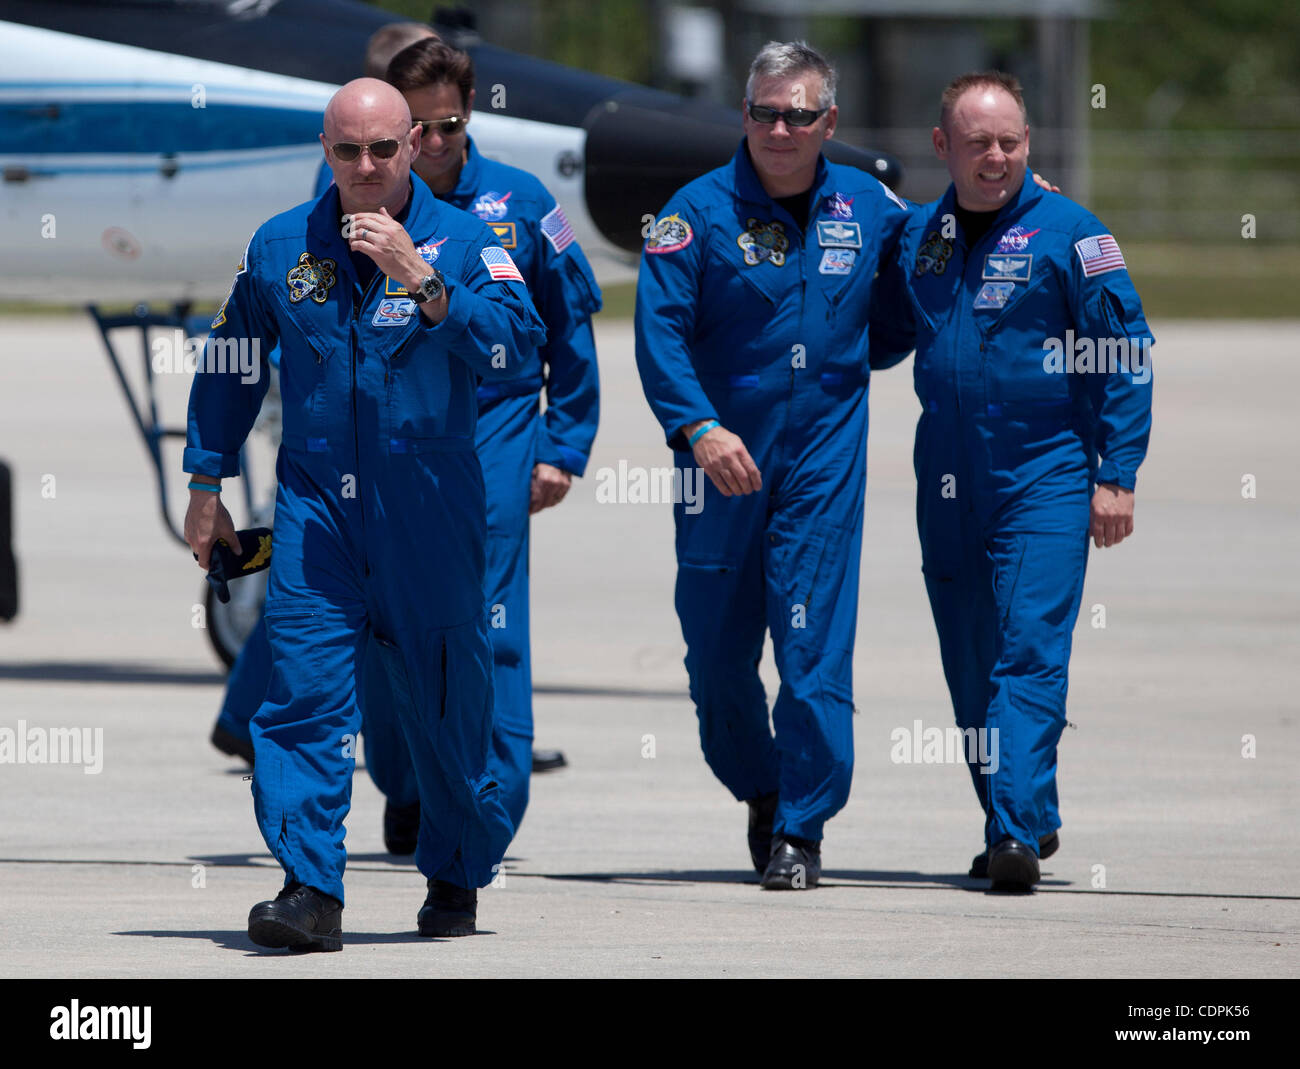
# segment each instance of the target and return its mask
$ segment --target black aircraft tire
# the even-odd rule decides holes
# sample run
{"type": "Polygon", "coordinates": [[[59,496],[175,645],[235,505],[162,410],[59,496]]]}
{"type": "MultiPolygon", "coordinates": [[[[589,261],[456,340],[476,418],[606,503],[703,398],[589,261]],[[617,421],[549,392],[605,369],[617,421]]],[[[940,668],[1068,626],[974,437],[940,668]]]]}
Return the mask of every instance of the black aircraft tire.
{"type": "MultiPolygon", "coordinates": [[[[254,628],[261,613],[262,596],[250,603],[239,604],[233,596],[230,603],[223,604],[217,599],[215,591],[211,585],[204,582],[204,609],[207,634],[212,648],[228,670],[232,667],[248,636],[254,628]]],[[[255,583],[256,576],[239,581],[244,584],[255,583]]],[[[232,583],[232,595],[235,588],[232,583]]]]}

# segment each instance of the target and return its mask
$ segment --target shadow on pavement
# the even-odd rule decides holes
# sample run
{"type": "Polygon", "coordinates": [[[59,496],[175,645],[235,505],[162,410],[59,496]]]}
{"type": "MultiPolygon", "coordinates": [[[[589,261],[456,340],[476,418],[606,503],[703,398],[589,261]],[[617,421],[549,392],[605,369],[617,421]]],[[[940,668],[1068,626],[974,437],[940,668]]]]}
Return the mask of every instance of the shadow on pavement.
{"type": "Polygon", "coordinates": [[[70,662],[47,661],[0,665],[0,680],[65,683],[112,684],[211,685],[224,684],[227,675],[221,671],[186,670],[141,664],[102,662],[70,662]]]}
{"type": "MultiPolygon", "coordinates": [[[[251,942],[245,930],[204,931],[168,930],[115,931],[114,935],[166,939],[184,939],[208,941],[222,949],[242,951],[252,957],[268,957],[300,958],[311,952],[296,951],[286,948],[262,948],[251,942]]],[[[344,945],[419,943],[441,943],[449,940],[422,936],[414,931],[387,933],[359,933],[345,930],[342,937],[344,945]]],[[[476,934],[480,936],[496,933],[480,929],[476,934]]]]}

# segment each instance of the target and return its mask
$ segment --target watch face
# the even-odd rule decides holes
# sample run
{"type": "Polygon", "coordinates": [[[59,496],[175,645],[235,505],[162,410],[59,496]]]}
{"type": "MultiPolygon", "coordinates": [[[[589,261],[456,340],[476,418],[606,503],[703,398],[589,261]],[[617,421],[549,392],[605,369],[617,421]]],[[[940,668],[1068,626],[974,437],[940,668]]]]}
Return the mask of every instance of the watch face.
{"type": "Polygon", "coordinates": [[[432,300],[437,298],[442,291],[443,285],[441,277],[436,274],[432,274],[424,279],[420,286],[420,291],[427,300],[432,300]]]}

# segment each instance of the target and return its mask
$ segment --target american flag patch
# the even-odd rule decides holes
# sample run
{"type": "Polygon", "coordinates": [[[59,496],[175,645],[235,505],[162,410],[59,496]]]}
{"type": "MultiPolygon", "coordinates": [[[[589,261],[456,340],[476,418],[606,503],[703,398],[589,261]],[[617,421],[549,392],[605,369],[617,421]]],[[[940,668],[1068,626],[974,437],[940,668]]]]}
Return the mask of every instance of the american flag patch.
{"type": "Polygon", "coordinates": [[[500,281],[515,281],[523,283],[523,278],[514,262],[508,253],[500,247],[490,246],[481,251],[481,258],[487,268],[492,279],[500,281]]]}
{"type": "Polygon", "coordinates": [[[562,208],[558,205],[540,219],[540,225],[542,232],[550,242],[557,254],[563,252],[575,239],[574,233],[562,208]]]}
{"type": "Polygon", "coordinates": [[[1114,270],[1127,268],[1118,244],[1110,234],[1104,234],[1077,241],[1075,247],[1083,267],[1085,278],[1114,270]]]}

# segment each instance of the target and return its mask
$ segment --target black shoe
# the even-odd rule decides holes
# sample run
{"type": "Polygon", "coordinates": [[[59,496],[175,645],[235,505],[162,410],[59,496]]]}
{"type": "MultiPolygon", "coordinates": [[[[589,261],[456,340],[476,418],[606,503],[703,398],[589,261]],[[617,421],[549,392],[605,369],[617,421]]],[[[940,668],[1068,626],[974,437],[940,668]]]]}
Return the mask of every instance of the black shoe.
{"type": "Polygon", "coordinates": [[[418,915],[418,931],[421,936],[442,937],[467,936],[476,934],[477,889],[465,889],[442,880],[428,879],[428,892],[425,902],[418,915]]]}
{"type": "Polygon", "coordinates": [[[815,888],[819,882],[821,867],[819,842],[786,836],[777,836],[772,842],[770,859],[762,876],[761,885],[764,890],[797,890],[815,888]]]}
{"type": "Polygon", "coordinates": [[[778,802],[778,792],[772,792],[747,801],[749,809],[748,842],[752,863],[757,873],[761,876],[766,872],[772,850],[773,825],[778,802]]]}
{"type": "MultiPolygon", "coordinates": [[[[1059,848],[1060,843],[1058,833],[1054,831],[1039,839],[1039,859],[1045,859],[1053,855],[1059,848]]],[[[988,878],[988,849],[973,859],[968,874],[971,878],[988,878]]]]}
{"type": "Polygon", "coordinates": [[[250,767],[254,766],[255,757],[254,750],[251,740],[242,739],[225,730],[218,724],[213,730],[210,741],[220,751],[228,755],[237,757],[245,761],[250,767]]]}
{"type": "Polygon", "coordinates": [[[988,852],[988,876],[992,883],[992,889],[1008,891],[1028,891],[1040,878],[1039,860],[1032,848],[1012,838],[1007,838],[994,845],[988,852]]]}
{"type": "Polygon", "coordinates": [[[420,805],[418,801],[408,806],[398,806],[386,801],[383,821],[385,846],[390,854],[405,856],[413,854],[417,846],[420,820],[420,805]]]}
{"type": "Polygon", "coordinates": [[[567,766],[567,761],[563,752],[556,750],[546,750],[534,748],[532,752],[532,773],[540,773],[559,769],[567,766]]]}
{"type": "Polygon", "coordinates": [[[274,948],[286,947],[299,951],[342,951],[341,918],[343,907],[337,899],[302,884],[293,883],[283,888],[274,901],[259,902],[249,913],[248,936],[258,946],[274,948]]]}

